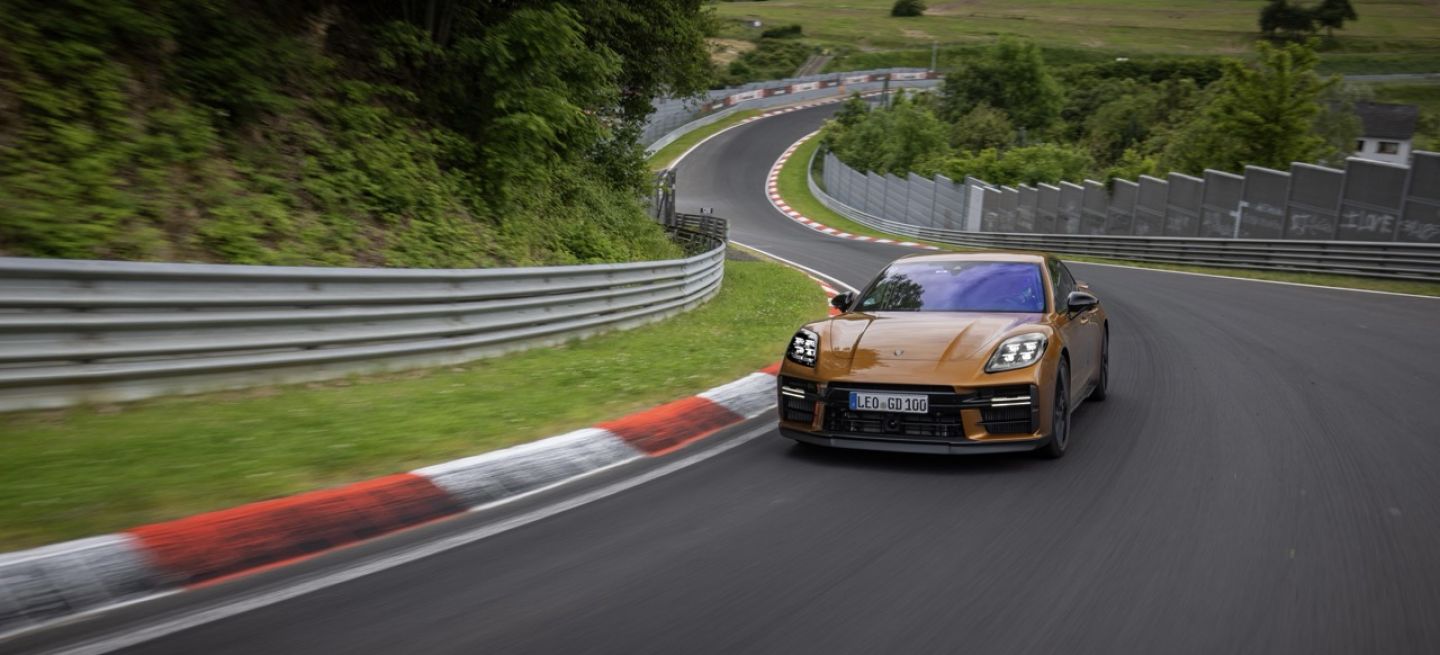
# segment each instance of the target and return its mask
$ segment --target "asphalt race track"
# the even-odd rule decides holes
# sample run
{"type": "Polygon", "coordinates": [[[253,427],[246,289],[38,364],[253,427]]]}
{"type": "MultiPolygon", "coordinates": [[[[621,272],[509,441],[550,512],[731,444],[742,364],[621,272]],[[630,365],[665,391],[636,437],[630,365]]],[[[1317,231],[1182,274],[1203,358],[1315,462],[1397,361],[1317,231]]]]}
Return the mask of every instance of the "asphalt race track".
{"type": "MultiPolygon", "coordinates": [[[[1112,397],[1077,411],[1071,453],[1054,463],[1021,456],[945,458],[802,450],[770,431],[710,458],[609,497],[425,559],[143,643],[125,653],[1434,653],[1440,646],[1440,300],[1342,291],[1078,264],[1073,268],[1104,300],[1112,322],[1112,397]]],[[[887,261],[914,250],[830,238],[793,223],[772,209],[762,191],[767,170],[782,151],[834,109],[825,107],[762,120],[721,134],[694,152],[679,169],[682,211],[709,208],[732,221],[732,238],[859,286],[887,261]]],[[[136,622],[198,601],[185,594],[133,613],[136,622]]],[[[212,602],[232,593],[222,585],[194,595],[212,602]]],[[[459,523],[491,520],[476,514],[459,523]]]]}

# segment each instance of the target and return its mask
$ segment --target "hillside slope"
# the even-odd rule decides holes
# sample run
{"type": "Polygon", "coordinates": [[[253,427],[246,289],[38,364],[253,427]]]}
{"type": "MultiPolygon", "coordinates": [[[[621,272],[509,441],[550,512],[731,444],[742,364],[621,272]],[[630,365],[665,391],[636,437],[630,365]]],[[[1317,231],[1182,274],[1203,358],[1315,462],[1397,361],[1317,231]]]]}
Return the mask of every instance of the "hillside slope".
{"type": "Polygon", "coordinates": [[[703,89],[705,64],[698,0],[630,4],[622,1],[554,2],[518,10],[505,3],[456,0],[247,2],[242,0],[0,0],[0,255],[239,263],[454,267],[613,261],[667,257],[678,253],[643,212],[644,166],[632,135],[654,94],[703,89]]]}

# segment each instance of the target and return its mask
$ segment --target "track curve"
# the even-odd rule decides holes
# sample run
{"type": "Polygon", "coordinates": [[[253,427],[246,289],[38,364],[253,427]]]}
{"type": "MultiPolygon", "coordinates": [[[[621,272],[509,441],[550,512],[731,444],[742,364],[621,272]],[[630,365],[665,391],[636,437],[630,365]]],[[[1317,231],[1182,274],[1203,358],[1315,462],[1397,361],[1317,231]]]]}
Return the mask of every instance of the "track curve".
{"type": "MultiPolygon", "coordinates": [[[[723,653],[752,652],[1201,653],[1440,653],[1440,420],[1439,301],[1076,264],[1107,305],[1113,326],[1111,399],[1078,410],[1071,453],[1055,463],[1016,456],[945,458],[799,450],[773,433],[605,500],[398,568],[149,642],[128,652],[723,653]]],[[[885,263],[912,249],[829,238],[792,222],[772,209],[762,192],[767,170],[781,152],[833,110],[824,108],[786,114],[726,131],[698,148],[679,168],[681,210],[708,208],[732,220],[732,238],[859,286],[885,263]]]]}

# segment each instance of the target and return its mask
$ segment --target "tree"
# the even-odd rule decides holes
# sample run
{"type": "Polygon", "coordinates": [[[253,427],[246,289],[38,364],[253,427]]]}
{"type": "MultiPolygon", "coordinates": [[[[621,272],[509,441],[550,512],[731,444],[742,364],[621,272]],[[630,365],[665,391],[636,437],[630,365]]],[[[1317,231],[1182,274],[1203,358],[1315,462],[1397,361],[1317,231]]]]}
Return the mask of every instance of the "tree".
{"type": "Polygon", "coordinates": [[[1323,0],[1320,5],[1314,8],[1311,12],[1316,23],[1326,28],[1328,36],[1333,37],[1333,29],[1343,29],[1344,22],[1358,20],[1358,15],[1349,0],[1323,0]]]}
{"type": "Polygon", "coordinates": [[[1017,127],[1038,130],[1051,126],[1059,116],[1064,101],[1062,88],[1049,71],[1038,48],[1033,44],[1006,38],[988,49],[979,57],[967,63],[945,78],[942,93],[942,115],[949,121],[957,121],[983,102],[1006,113],[1017,127]]]}
{"type": "Polygon", "coordinates": [[[1019,184],[1056,183],[1067,180],[1076,180],[1085,176],[1093,164],[1093,160],[1082,149],[1056,144],[1039,145],[1013,148],[1002,152],[990,147],[977,153],[950,158],[940,166],[940,170],[953,180],[960,180],[967,176],[972,176],[992,184],[1019,184]]]}
{"type": "Polygon", "coordinates": [[[1313,71],[1317,60],[1312,43],[1275,46],[1263,41],[1257,44],[1258,59],[1250,64],[1234,60],[1227,62],[1225,72],[1203,114],[1180,130],[1167,146],[1165,159],[1179,169],[1194,172],[1199,168],[1207,167],[1237,170],[1247,164],[1286,169],[1292,161],[1315,161],[1326,153],[1326,140],[1314,132],[1314,121],[1322,110],[1319,98],[1337,82],[1338,78],[1323,79],[1313,71]]]}
{"type": "Polygon", "coordinates": [[[926,3],[921,0],[898,0],[892,5],[891,16],[896,17],[915,17],[922,16],[927,8],[926,3]]]}
{"type": "Polygon", "coordinates": [[[1363,134],[1363,125],[1355,109],[1355,103],[1373,100],[1374,94],[1370,86],[1356,84],[1336,84],[1328,89],[1320,98],[1321,111],[1315,117],[1314,130],[1326,143],[1326,151],[1319,159],[1320,163],[1332,166],[1343,166],[1345,161],[1353,152],[1355,141],[1363,134]]]}
{"type": "Polygon", "coordinates": [[[852,126],[863,121],[870,112],[870,105],[857,93],[852,93],[835,114],[833,120],[843,126],[852,126]]]}
{"type": "Polygon", "coordinates": [[[950,131],[950,145],[960,152],[971,152],[1007,146],[1015,141],[1015,130],[1009,118],[1005,113],[982,102],[952,125],[950,131]]]}
{"type": "Polygon", "coordinates": [[[1292,4],[1287,0],[1271,0],[1261,11],[1259,20],[1261,31],[1267,38],[1281,38],[1297,40],[1314,33],[1316,17],[1309,9],[1292,4]]]}
{"type": "Polygon", "coordinates": [[[910,172],[928,172],[947,154],[946,125],[927,108],[900,95],[891,107],[859,114],[853,111],[829,122],[822,137],[835,154],[849,166],[862,170],[904,175],[910,172]]]}

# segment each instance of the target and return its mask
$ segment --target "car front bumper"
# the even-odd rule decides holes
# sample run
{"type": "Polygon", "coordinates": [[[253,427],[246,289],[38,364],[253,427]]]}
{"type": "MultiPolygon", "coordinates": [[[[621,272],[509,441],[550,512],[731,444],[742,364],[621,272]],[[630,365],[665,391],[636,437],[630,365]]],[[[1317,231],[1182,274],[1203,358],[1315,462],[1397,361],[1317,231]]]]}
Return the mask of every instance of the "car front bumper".
{"type": "Polygon", "coordinates": [[[928,454],[948,454],[952,455],[967,454],[1008,453],[1032,451],[1046,443],[1048,437],[990,442],[955,442],[847,435],[835,435],[822,432],[803,431],[781,426],[778,430],[782,436],[803,443],[820,446],[847,449],[928,454]]]}

